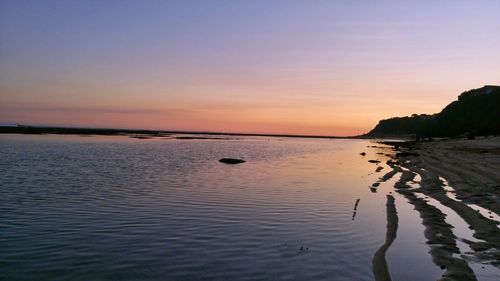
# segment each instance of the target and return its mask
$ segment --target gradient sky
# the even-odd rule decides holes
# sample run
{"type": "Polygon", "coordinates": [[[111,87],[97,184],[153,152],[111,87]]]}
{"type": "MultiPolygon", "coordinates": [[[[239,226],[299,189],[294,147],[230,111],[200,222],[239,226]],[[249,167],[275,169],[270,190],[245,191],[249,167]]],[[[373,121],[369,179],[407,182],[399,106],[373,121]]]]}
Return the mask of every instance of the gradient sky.
{"type": "Polygon", "coordinates": [[[352,135],[367,132],[381,119],[415,113],[434,113],[453,100],[463,91],[489,84],[500,84],[500,1],[379,1],[250,1],[246,0],[208,1],[99,0],[93,1],[0,0],[0,123],[12,123],[104,127],[328,135],[352,135]]]}

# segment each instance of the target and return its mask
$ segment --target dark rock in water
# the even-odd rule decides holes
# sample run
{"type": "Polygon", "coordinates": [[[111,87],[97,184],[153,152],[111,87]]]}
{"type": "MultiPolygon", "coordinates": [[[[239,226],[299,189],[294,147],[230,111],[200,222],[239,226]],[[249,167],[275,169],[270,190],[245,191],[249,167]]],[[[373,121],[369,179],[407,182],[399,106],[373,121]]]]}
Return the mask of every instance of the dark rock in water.
{"type": "Polygon", "coordinates": [[[398,152],[397,154],[396,152],[396,157],[401,157],[416,156],[420,156],[420,154],[411,152],[398,152]]]}
{"type": "Polygon", "coordinates": [[[380,163],[380,161],[378,160],[368,160],[368,162],[373,163],[380,163]]]}
{"type": "Polygon", "coordinates": [[[365,152],[361,152],[360,155],[365,156],[367,154],[365,152]]]}
{"type": "Polygon", "coordinates": [[[219,160],[219,162],[227,164],[238,164],[246,162],[245,160],[229,158],[223,158],[219,160]]]}

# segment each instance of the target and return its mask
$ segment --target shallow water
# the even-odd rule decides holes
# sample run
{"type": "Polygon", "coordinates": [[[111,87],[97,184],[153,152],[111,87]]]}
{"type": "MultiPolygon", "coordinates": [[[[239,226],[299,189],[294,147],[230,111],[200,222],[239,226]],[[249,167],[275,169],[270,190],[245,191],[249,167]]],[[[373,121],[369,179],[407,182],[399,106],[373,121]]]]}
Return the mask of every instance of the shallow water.
{"type": "MultiPolygon", "coordinates": [[[[159,138],[145,140],[122,137],[104,137],[1,135],[0,143],[0,280],[374,280],[371,267],[373,254],[384,241],[386,228],[386,194],[393,191],[393,181],[382,183],[374,194],[368,187],[384,173],[375,173],[376,165],[368,163],[369,159],[387,160],[369,141],[289,138],[241,137],[233,140],[182,140],[159,138]],[[248,162],[238,165],[228,165],[217,162],[222,157],[244,158],[248,162]],[[362,151],[368,154],[364,157],[358,154],[362,151]]],[[[388,266],[394,280],[436,280],[443,272],[432,263],[419,217],[402,195],[395,197],[400,224],[396,240],[387,252],[388,266]]]]}

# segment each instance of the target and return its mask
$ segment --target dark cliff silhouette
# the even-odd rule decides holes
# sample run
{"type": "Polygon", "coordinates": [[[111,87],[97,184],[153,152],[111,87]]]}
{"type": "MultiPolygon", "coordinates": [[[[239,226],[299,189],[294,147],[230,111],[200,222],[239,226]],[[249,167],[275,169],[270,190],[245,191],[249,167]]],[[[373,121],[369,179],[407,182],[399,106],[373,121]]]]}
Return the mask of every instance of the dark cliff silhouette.
{"type": "Polygon", "coordinates": [[[363,136],[368,137],[409,136],[418,138],[470,136],[469,137],[484,135],[496,135],[500,134],[500,86],[484,86],[484,87],[468,91],[461,94],[456,101],[454,101],[445,107],[441,112],[432,115],[422,114],[420,115],[416,114],[406,117],[396,117],[380,121],[376,127],[368,133],[363,136]]]}

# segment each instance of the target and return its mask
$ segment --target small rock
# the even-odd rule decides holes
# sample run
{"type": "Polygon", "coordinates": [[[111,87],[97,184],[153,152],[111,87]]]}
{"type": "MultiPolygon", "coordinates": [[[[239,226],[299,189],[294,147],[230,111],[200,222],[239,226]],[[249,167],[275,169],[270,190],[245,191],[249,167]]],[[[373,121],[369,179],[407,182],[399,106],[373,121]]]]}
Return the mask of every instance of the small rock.
{"type": "Polygon", "coordinates": [[[360,155],[365,156],[367,154],[365,152],[361,152],[360,155]]]}
{"type": "Polygon", "coordinates": [[[246,162],[245,160],[229,158],[221,158],[219,161],[219,162],[227,164],[238,164],[246,162]]]}
{"type": "Polygon", "coordinates": [[[368,162],[373,163],[379,163],[382,161],[376,160],[368,160],[368,162]]]}

